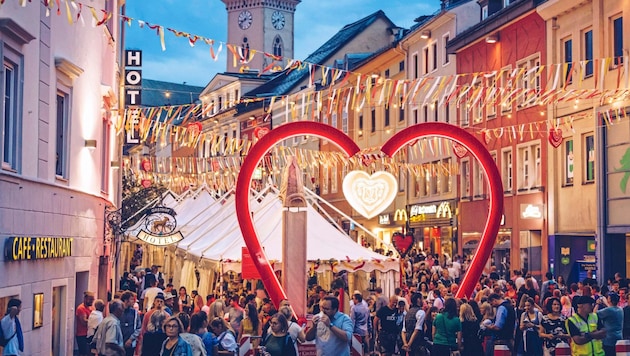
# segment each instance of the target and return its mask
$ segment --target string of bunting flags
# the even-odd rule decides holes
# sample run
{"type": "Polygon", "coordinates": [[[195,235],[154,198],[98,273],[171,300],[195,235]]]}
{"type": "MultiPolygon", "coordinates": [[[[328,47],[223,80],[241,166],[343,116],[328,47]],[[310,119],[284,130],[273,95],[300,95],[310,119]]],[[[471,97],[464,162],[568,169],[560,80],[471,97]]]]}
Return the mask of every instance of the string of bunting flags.
{"type": "MultiPolygon", "coordinates": [[[[466,96],[466,105],[471,106],[482,101],[487,105],[495,104],[510,105],[515,102],[535,102],[542,105],[552,102],[564,102],[599,97],[603,100],[609,98],[616,99],[627,96],[630,80],[630,71],[628,67],[630,56],[599,58],[587,60],[535,66],[531,68],[521,67],[484,72],[466,73],[444,76],[427,76],[412,80],[396,80],[386,79],[376,85],[372,83],[372,76],[318,64],[280,56],[257,49],[250,49],[141,20],[124,15],[119,16],[130,26],[136,21],[139,27],[154,30],[159,38],[162,50],[166,50],[165,36],[166,30],[178,38],[185,38],[192,47],[199,42],[208,44],[211,58],[216,61],[224,44],[233,55],[233,67],[237,68],[240,63],[242,71],[257,54],[271,59],[271,63],[259,73],[299,70],[309,70],[309,84],[313,86],[317,71],[321,70],[322,86],[343,86],[353,75],[356,85],[354,90],[345,88],[355,96],[363,91],[365,95],[361,101],[357,102],[361,107],[376,99],[380,104],[391,105],[396,97],[402,93],[404,97],[399,104],[416,103],[415,99],[420,93],[420,89],[424,88],[425,93],[422,105],[438,101],[441,106],[456,98],[459,105],[466,96]],[[606,71],[616,71],[616,82],[613,89],[604,89],[606,71]],[[534,84],[546,68],[548,77],[546,88],[535,88],[534,84]],[[583,82],[591,74],[594,79],[594,88],[582,88],[583,82]],[[502,82],[503,75],[507,78],[505,88],[494,84],[502,82]],[[595,69],[592,74],[586,67],[595,69]],[[376,94],[380,85],[380,93],[376,94]],[[214,49],[215,43],[219,48],[214,49]]],[[[56,7],[56,15],[62,15],[61,3],[65,3],[65,10],[69,25],[80,21],[84,25],[82,10],[85,6],[91,10],[94,26],[104,25],[114,14],[74,0],[40,0],[45,7],[48,15],[56,7]]],[[[21,6],[26,6],[28,0],[17,0],[21,6]]],[[[6,0],[0,0],[1,5],[6,0]]]]}

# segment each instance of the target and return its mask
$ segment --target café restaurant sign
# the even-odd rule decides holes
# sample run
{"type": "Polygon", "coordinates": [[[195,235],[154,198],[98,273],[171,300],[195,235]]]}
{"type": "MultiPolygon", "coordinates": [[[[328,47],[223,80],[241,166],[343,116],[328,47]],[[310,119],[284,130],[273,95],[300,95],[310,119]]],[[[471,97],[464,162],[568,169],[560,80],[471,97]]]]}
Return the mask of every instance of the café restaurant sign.
{"type": "Polygon", "coordinates": [[[4,253],[4,259],[8,261],[37,260],[59,258],[72,256],[73,238],[53,237],[10,237],[5,240],[4,253]]]}
{"type": "Polygon", "coordinates": [[[145,219],[145,229],[141,229],[137,236],[140,239],[152,245],[164,246],[176,243],[182,240],[183,238],[181,231],[175,231],[177,224],[175,217],[176,213],[173,209],[167,207],[160,206],[149,209],[148,214],[145,219]]]}

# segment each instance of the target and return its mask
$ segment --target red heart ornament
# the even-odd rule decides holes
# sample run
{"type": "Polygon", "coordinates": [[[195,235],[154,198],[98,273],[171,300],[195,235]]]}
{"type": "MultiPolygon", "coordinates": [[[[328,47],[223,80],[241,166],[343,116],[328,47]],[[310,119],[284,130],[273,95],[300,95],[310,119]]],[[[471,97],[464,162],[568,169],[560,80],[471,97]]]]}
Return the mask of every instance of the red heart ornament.
{"type": "Polygon", "coordinates": [[[468,152],[465,147],[455,142],[452,144],[454,154],[459,158],[463,158],[468,152]]]}
{"type": "MultiPolygon", "coordinates": [[[[339,147],[349,158],[360,151],[358,145],[342,131],[322,123],[307,121],[300,121],[286,124],[272,130],[253,145],[250,151],[243,161],[237,180],[235,196],[236,214],[244,240],[269,296],[276,305],[287,297],[265,254],[252,221],[249,206],[249,186],[256,167],[271,147],[284,140],[296,136],[312,135],[325,139],[339,147]]],[[[503,190],[501,178],[493,158],[483,144],[471,134],[456,126],[438,122],[415,124],[397,133],[389,139],[381,149],[383,153],[391,157],[409,143],[426,136],[436,136],[450,139],[462,145],[480,162],[489,183],[490,193],[488,218],[477,251],[467,272],[462,281],[456,297],[470,296],[492,251],[499,228],[503,209],[503,190]]]]}
{"type": "Polygon", "coordinates": [[[413,243],[414,238],[413,235],[404,235],[399,232],[393,234],[392,242],[394,246],[401,256],[406,256],[408,252],[413,243]]]}
{"type": "Polygon", "coordinates": [[[554,148],[558,148],[562,143],[563,141],[562,130],[559,128],[552,128],[554,127],[550,128],[549,133],[548,139],[550,143],[554,148]]]}

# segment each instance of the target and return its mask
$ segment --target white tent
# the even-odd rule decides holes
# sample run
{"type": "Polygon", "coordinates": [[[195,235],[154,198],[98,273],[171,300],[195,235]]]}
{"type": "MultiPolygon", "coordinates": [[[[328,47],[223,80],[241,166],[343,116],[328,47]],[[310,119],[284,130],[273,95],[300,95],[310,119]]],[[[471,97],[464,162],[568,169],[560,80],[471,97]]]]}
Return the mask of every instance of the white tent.
{"type": "MultiPolygon", "coordinates": [[[[181,280],[183,285],[189,284],[195,261],[208,261],[220,262],[222,271],[241,272],[242,249],[245,245],[236,217],[234,195],[228,194],[215,200],[206,189],[201,189],[196,192],[187,194],[180,197],[170,193],[163,201],[163,205],[173,208],[177,214],[177,224],[184,237],[176,246],[179,253],[184,256],[185,261],[178,267],[182,274],[181,280]]],[[[375,270],[383,272],[391,272],[386,279],[383,275],[380,285],[391,284],[400,268],[398,260],[381,255],[362,247],[328,221],[309,203],[307,207],[307,257],[309,268],[321,273],[329,271],[370,272],[375,270]]],[[[283,207],[277,192],[269,187],[264,194],[251,195],[250,206],[255,228],[268,259],[273,262],[276,269],[281,269],[282,243],[282,215],[283,207]]],[[[134,237],[143,225],[139,223],[127,232],[134,237]]],[[[383,288],[390,289],[390,285],[383,288]]]]}

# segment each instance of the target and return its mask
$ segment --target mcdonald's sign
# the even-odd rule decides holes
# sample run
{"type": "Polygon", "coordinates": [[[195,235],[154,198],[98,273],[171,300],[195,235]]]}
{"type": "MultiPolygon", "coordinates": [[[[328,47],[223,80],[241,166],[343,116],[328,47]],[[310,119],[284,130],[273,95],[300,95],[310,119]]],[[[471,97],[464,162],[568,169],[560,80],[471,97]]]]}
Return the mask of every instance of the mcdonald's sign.
{"type": "Polygon", "coordinates": [[[407,213],[406,209],[397,209],[395,212],[394,217],[394,221],[406,222],[408,220],[407,213]]]}

